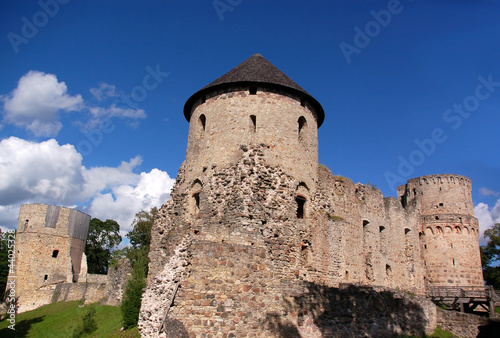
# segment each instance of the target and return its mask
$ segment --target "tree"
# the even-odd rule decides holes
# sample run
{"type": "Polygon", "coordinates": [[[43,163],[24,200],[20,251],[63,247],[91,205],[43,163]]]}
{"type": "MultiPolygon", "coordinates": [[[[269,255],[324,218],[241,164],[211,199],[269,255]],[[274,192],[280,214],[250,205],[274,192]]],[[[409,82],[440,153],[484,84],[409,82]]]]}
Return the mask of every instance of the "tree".
{"type": "Polygon", "coordinates": [[[500,266],[497,264],[500,260],[500,223],[496,223],[494,227],[485,231],[484,237],[489,239],[486,245],[481,247],[481,257],[483,268],[483,274],[486,284],[494,287],[500,290],[500,266]],[[495,267],[491,265],[497,263],[495,267]]]}
{"type": "Polygon", "coordinates": [[[151,231],[158,209],[154,207],[149,211],[141,211],[137,213],[133,222],[133,230],[126,235],[130,240],[131,246],[124,249],[118,252],[113,253],[114,259],[124,256],[129,259],[133,270],[132,276],[127,283],[120,309],[122,313],[124,328],[132,327],[137,325],[143,291],[146,286],[146,278],[148,270],[149,257],[148,257],[151,240],[151,231]]]}
{"type": "Polygon", "coordinates": [[[107,273],[112,251],[114,247],[120,243],[122,239],[119,233],[119,224],[113,220],[102,221],[94,217],[90,222],[89,231],[85,248],[85,253],[87,257],[88,273],[101,274],[105,274],[107,273]]]}
{"type": "Polygon", "coordinates": [[[139,314],[141,305],[141,299],[144,289],[146,286],[146,276],[144,267],[134,269],[131,277],[128,281],[126,285],[122,302],[120,308],[122,315],[123,321],[123,325],[125,329],[136,326],[138,321],[139,314]]]}
{"type": "Polygon", "coordinates": [[[16,237],[11,235],[13,233],[4,233],[0,231],[0,301],[3,300],[6,287],[9,271],[9,264],[10,264],[8,255],[9,245],[12,250],[13,246],[13,242],[9,242],[9,234],[12,241],[12,239],[16,237]]]}
{"type": "Polygon", "coordinates": [[[158,209],[154,206],[149,212],[144,210],[137,213],[133,222],[133,230],[126,235],[130,240],[131,245],[136,248],[139,247],[149,247],[151,240],[151,231],[158,209]]]}

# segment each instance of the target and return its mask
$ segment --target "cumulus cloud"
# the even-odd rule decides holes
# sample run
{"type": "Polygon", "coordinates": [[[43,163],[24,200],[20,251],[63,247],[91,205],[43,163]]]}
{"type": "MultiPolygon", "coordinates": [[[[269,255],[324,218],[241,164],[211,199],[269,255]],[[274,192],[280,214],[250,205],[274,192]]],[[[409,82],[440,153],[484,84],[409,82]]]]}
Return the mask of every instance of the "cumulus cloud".
{"type": "Polygon", "coordinates": [[[106,107],[100,106],[92,106],[85,102],[80,94],[73,96],[69,95],[65,82],[59,82],[56,75],[35,71],[30,71],[21,77],[16,88],[9,95],[0,95],[0,102],[3,102],[3,123],[12,124],[26,129],[36,136],[49,137],[57,135],[63,126],[60,120],[60,112],[83,111],[87,113],[83,122],[79,120],[76,124],[82,126],[87,130],[95,128],[106,119],[119,117],[133,120],[132,125],[137,124],[137,120],[147,118],[146,112],[142,109],[130,105],[128,98],[125,103],[118,97],[129,97],[122,93],[113,85],[101,82],[98,87],[90,89],[91,94],[100,102],[114,97],[114,102],[106,107]]]}
{"type": "Polygon", "coordinates": [[[82,155],[78,153],[72,144],[60,145],[53,139],[38,143],[12,137],[0,141],[0,226],[11,227],[16,225],[20,205],[26,203],[43,203],[70,206],[80,206],[93,217],[117,220],[123,229],[129,229],[135,213],[165,203],[169,196],[174,181],[166,172],[156,169],[138,174],[134,172],[142,162],[141,156],[137,156],[114,167],[99,167],[87,168],[82,165],[82,155]]]}
{"type": "Polygon", "coordinates": [[[484,203],[480,203],[474,207],[474,213],[476,218],[478,218],[481,236],[480,237],[480,244],[485,244],[484,231],[493,227],[496,223],[500,223],[500,198],[490,211],[490,206],[484,203]]]}
{"type": "Polygon", "coordinates": [[[2,98],[4,105],[4,122],[25,128],[30,131],[36,136],[55,136],[62,127],[62,123],[60,122],[58,112],[63,111],[69,112],[82,110],[84,106],[81,95],[72,96],[67,93],[67,87],[64,81],[60,83],[55,75],[36,71],[30,71],[22,77],[21,77],[16,88],[8,95],[2,98]]]}
{"type": "Polygon", "coordinates": [[[89,208],[89,212],[95,217],[102,218],[114,218],[120,225],[122,231],[130,232],[132,222],[136,213],[141,210],[149,210],[155,206],[159,206],[167,201],[170,197],[170,192],[176,180],[169,177],[167,173],[154,168],[149,173],[141,172],[138,183],[134,186],[125,184],[113,187],[112,192],[99,194],[95,196],[89,208]]]}

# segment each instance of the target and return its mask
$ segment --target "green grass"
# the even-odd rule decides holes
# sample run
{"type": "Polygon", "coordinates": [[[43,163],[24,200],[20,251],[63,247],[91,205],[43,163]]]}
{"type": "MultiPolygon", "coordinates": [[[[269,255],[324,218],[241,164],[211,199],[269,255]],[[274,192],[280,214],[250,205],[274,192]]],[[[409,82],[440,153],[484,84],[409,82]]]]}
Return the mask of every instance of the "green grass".
{"type": "Polygon", "coordinates": [[[437,326],[437,327],[432,335],[426,337],[431,338],[452,338],[456,337],[451,333],[442,329],[440,326],[437,326]]]}
{"type": "MultiPolygon", "coordinates": [[[[61,302],[41,307],[37,309],[17,315],[16,317],[15,332],[7,327],[12,324],[5,320],[0,322],[0,337],[71,337],[76,326],[82,322],[82,318],[86,311],[86,307],[79,308],[79,301],[75,301],[66,303],[61,302]]],[[[92,337],[140,337],[137,328],[125,331],[120,331],[122,324],[122,316],[119,308],[111,306],[97,305],[95,318],[98,326],[97,331],[93,332],[92,337]]]]}

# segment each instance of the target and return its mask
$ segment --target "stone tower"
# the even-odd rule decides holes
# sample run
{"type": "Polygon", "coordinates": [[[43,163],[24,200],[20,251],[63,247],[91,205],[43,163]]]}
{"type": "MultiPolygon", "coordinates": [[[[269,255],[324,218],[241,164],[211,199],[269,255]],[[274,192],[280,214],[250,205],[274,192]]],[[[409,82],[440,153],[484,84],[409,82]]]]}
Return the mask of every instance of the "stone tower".
{"type": "Polygon", "coordinates": [[[451,286],[455,285],[466,286],[483,286],[483,280],[479,247],[478,242],[479,233],[478,220],[474,217],[471,193],[471,182],[469,178],[458,175],[445,174],[419,177],[408,181],[404,190],[403,200],[408,204],[414,202],[421,215],[422,226],[420,232],[420,239],[427,283],[436,286],[451,286]]]}
{"type": "Polygon", "coordinates": [[[9,275],[9,280],[15,280],[15,291],[19,313],[31,310],[43,305],[50,304],[56,285],[60,283],[68,283],[77,282],[80,274],[86,274],[86,260],[84,251],[90,220],[90,216],[74,209],[44,204],[26,204],[21,206],[18,222],[15,244],[15,271],[9,275]],[[84,266],[82,271],[82,260],[84,266]]]}
{"type": "Polygon", "coordinates": [[[204,332],[206,324],[198,323],[191,314],[205,308],[208,301],[227,322],[238,319],[228,317],[233,308],[252,316],[237,326],[253,324],[253,331],[263,333],[261,324],[267,314],[257,310],[262,307],[273,308],[276,299],[282,299],[295,288],[301,264],[301,232],[310,227],[311,211],[310,200],[316,189],[318,170],[318,151],[317,130],[324,120],[324,112],[320,104],[309,94],[260,55],[256,54],[232,70],[191,96],[186,102],[184,114],[190,124],[186,159],[179,171],[171,199],[161,208],[153,230],[149,271],[148,282],[151,288],[145,293],[139,326],[143,335],[153,335],[161,329],[162,321],[168,313],[169,326],[179,325],[195,332],[204,332]],[[152,314],[147,306],[156,299],[155,292],[168,295],[152,314]],[[253,297],[242,299],[240,292],[253,292],[253,297]],[[169,305],[175,295],[176,305],[169,305]],[[183,290],[176,294],[179,284],[183,290]]]}
{"type": "Polygon", "coordinates": [[[185,104],[184,114],[190,125],[185,164],[187,182],[192,183],[205,175],[205,171],[217,167],[224,167],[236,163],[241,153],[241,146],[266,144],[262,151],[269,165],[279,166],[311,188],[316,184],[318,157],[318,149],[317,130],[324,120],[324,112],[320,104],[309,94],[260,55],[256,54],[229,72],[192,95],[185,104]]]}

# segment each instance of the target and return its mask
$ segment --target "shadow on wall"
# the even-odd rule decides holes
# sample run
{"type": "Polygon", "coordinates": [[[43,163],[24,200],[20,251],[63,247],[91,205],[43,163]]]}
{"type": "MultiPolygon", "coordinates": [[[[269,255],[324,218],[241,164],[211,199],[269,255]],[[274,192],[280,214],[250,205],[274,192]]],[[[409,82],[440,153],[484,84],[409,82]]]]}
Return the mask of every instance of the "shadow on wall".
{"type": "Polygon", "coordinates": [[[266,319],[267,328],[276,336],[283,337],[301,337],[310,334],[326,337],[354,337],[368,335],[374,337],[386,337],[406,335],[413,335],[424,336],[428,320],[424,309],[417,298],[396,296],[393,292],[384,291],[378,292],[370,288],[351,285],[345,288],[332,288],[307,282],[307,292],[284,299],[284,313],[268,313],[266,319]]]}

